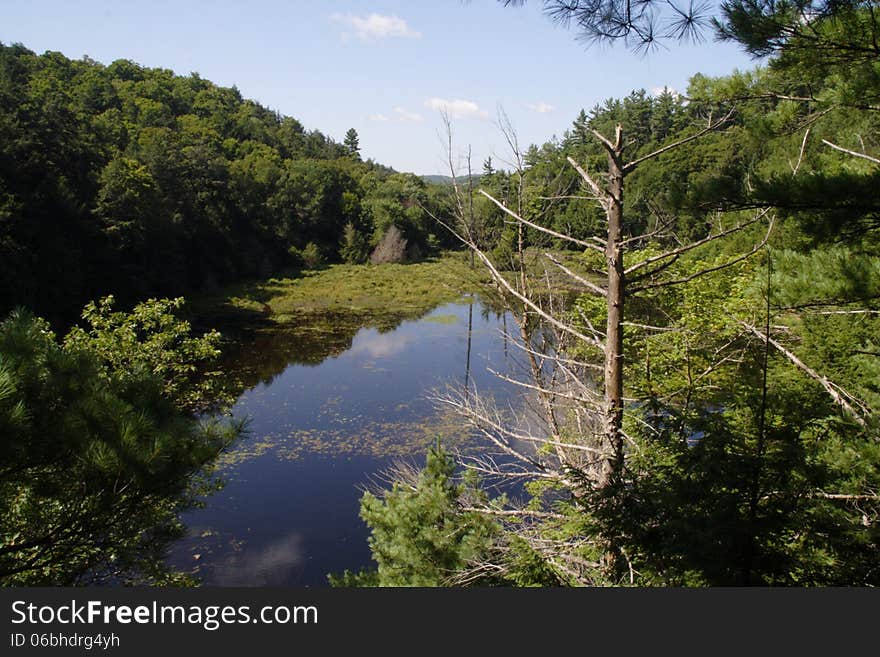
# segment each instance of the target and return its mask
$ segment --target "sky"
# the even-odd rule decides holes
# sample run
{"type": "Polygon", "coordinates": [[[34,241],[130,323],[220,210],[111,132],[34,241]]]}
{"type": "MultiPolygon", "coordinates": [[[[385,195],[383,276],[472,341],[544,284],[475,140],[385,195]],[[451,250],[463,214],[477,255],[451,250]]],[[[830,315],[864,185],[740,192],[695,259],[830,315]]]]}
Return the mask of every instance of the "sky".
{"type": "Polygon", "coordinates": [[[499,165],[511,158],[498,124],[501,111],[507,115],[521,145],[540,144],[564,133],[581,110],[639,88],[654,92],[666,86],[684,92],[693,73],[718,76],[757,65],[732,45],[707,39],[698,45],[670,44],[644,57],[620,47],[588,47],[575,39],[574,32],[547,19],[538,0],[511,9],[494,0],[334,0],[167,1],[85,0],[70,1],[2,0],[0,7],[0,43],[20,43],[38,53],[56,50],[75,60],[87,56],[106,65],[119,58],[188,75],[193,72],[222,86],[237,86],[243,96],[300,121],[308,129],[317,129],[341,143],[348,128],[357,130],[362,156],[397,169],[422,174],[448,174],[446,135],[440,111],[445,109],[452,122],[454,166],[464,168],[463,155],[470,146],[474,170],[479,170],[489,155],[499,165]]]}

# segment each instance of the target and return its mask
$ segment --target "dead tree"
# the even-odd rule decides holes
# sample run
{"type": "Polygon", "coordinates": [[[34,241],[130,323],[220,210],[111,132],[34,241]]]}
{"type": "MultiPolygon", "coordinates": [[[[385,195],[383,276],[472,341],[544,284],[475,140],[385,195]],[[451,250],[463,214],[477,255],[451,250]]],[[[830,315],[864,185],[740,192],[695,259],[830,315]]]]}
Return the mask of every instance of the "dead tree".
{"type": "MultiPolygon", "coordinates": [[[[565,334],[593,345],[601,350],[604,358],[603,382],[602,433],[601,448],[609,454],[593,482],[599,488],[618,483],[622,470],[626,440],[623,432],[624,394],[624,345],[625,301],[629,296],[658,287],[683,282],[658,278],[679,256],[700,246],[742,230],[766,218],[767,210],[758,212],[754,218],[690,243],[640,261],[629,267],[624,264],[626,250],[657,235],[669,226],[663,223],[655,232],[626,239],[623,234],[625,179],[642,163],[699,138],[725,124],[731,118],[729,114],[718,120],[709,119],[706,126],[694,134],[629,162],[624,157],[626,147],[623,127],[618,125],[612,140],[593,129],[591,131],[607,153],[608,167],[605,184],[573,159],[567,159],[580,175],[586,187],[605,212],[606,230],[604,238],[594,237],[592,241],[581,240],[553,231],[525,218],[483,190],[479,190],[520,225],[601,253],[605,261],[604,280],[592,281],[574,272],[550,254],[545,254],[548,260],[566,276],[589,293],[601,296],[606,300],[607,316],[605,330],[602,334],[591,327],[589,336],[543,311],[528,295],[523,272],[520,272],[520,290],[515,290],[500,274],[488,257],[477,249],[477,254],[490,270],[497,283],[540,317],[565,334]]],[[[732,265],[755,253],[766,243],[768,235],[750,251],[721,265],[693,274],[689,279],[732,265]]],[[[471,242],[467,245],[473,250],[476,245],[471,242]]]]}
{"type": "MultiPolygon", "coordinates": [[[[768,241],[773,222],[766,209],[732,226],[720,226],[701,239],[677,246],[629,265],[625,253],[646,241],[662,237],[671,227],[671,221],[660,221],[656,229],[642,236],[624,236],[624,180],[643,163],[726,125],[730,114],[707,123],[690,136],[628,161],[624,156],[628,145],[623,127],[618,125],[612,138],[591,130],[607,155],[608,168],[604,176],[591,173],[570,157],[568,162],[576,170],[589,194],[605,211],[605,236],[582,240],[544,227],[536,217],[525,218],[521,202],[514,209],[484,190],[478,190],[517,224],[519,231],[519,271],[507,276],[467,233],[450,228],[487,268],[499,292],[506,297],[521,330],[516,343],[529,362],[530,380],[521,380],[502,373],[504,379],[521,387],[537,404],[538,412],[504,413],[478,394],[449,394],[437,400],[456,409],[499,450],[499,454],[471,458],[467,464],[488,479],[549,480],[569,491],[574,498],[589,500],[594,493],[614,494],[624,479],[629,440],[624,430],[624,416],[630,399],[625,398],[624,329],[665,330],[626,321],[626,299],[665,286],[678,284],[733,265],[758,252],[768,241]],[[544,283],[539,290],[534,277],[525,272],[522,233],[527,229],[603,254],[605,269],[597,279],[575,271],[552,254],[544,254],[544,283]],[[747,252],[679,279],[668,274],[682,254],[760,223],[768,224],[766,234],[747,252]],[[592,325],[587,317],[578,322],[562,311],[550,279],[551,271],[584,292],[604,298],[607,314],[604,331],[592,325]],[[552,349],[535,345],[531,338],[537,325],[552,335],[552,349]],[[592,350],[596,358],[573,358],[568,347],[576,345],[592,350]]],[[[626,554],[613,536],[583,537],[582,542],[548,540],[541,532],[541,522],[533,510],[514,507],[503,511],[486,508],[486,512],[516,524],[516,533],[571,582],[592,583],[634,574],[626,554]],[[584,560],[574,547],[591,542],[604,556],[599,560],[584,560]]],[[[475,565],[476,572],[490,564],[475,565]]]]}

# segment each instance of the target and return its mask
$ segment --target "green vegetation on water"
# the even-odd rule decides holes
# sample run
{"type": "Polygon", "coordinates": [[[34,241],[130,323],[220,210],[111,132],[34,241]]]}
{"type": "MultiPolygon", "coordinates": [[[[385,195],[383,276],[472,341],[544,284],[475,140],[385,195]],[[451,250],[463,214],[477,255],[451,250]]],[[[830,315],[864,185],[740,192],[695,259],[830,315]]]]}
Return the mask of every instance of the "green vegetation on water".
{"type": "Polygon", "coordinates": [[[314,270],[305,270],[289,277],[271,278],[265,281],[231,287],[220,294],[202,298],[193,305],[195,314],[211,317],[233,316],[240,311],[269,320],[275,325],[303,325],[305,319],[318,320],[323,317],[347,316],[351,321],[366,326],[376,326],[420,317],[438,305],[459,300],[467,293],[472,293],[488,280],[483,269],[471,269],[461,253],[447,253],[442,256],[417,263],[370,265],[337,264],[314,270]]]}

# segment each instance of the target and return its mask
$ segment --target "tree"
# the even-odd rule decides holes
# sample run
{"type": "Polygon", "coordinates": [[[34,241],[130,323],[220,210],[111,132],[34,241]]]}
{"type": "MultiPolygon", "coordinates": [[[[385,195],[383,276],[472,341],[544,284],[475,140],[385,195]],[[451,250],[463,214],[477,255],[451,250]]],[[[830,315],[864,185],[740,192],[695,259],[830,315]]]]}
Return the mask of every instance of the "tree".
{"type": "Polygon", "coordinates": [[[369,253],[367,239],[357,229],[353,223],[349,222],[344,227],[342,242],[340,246],[340,256],[344,262],[351,264],[361,264],[366,261],[369,253]]]}
{"type": "Polygon", "coordinates": [[[175,297],[247,278],[265,277],[291,264],[290,253],[303,251],[311,241],[328,261],[336,259],[345,224],[352,221],[362,233],[378,240],[392,222],[397,224],[413,249],[427,250],[441,232],[428,223],[419,205],[424,203],[443,213],[436,189],[373,162],[359,160],[357,131],[349,130],[346,146],[243,97],[236,88],[222,88],[196,75],[183,76],[121,60],[106,67],[92,60],[73,61],[58,53],[35,54],[22,47],[0,45],[0,237],[0,314],[24,304],[60,329],[76,321],[84,304],[112,293],[120,304],[131,305],[150,297],[175,297]],[[374,219],[385,222],[375,231],[374,219]]]}
{"type": "Polygon", "coordinates": [[[350,156],[358,160],[360,151],[358,134],[354,128],[351,128],[346,132],[343,144],[350,156]]]}
{"type": "MultiPolygon", "coordinates": [[[[566,26],[574,24],[578,38],[589,44],[622,41],[628,47],[640,52],[648,52],[668,40],[683,40],[700,41],[703,37],[703,31],[710,25],[711,17],[709,13],[710,5],[691,2],[673,2],[666,0],[601,0],[586,2],[572,2],[568,0],[543,0],[544,11],[553,20],[566,26]]],[[[506,6],[515,6],[525,4],[525,0],[499,0],[506,6]]]]}
{"type": "MultiPolygon", "coordinates": [[[[547,477],[565,486],[577,498],[602,498],[605,504],[619,505],[624,489],[626,446],[624,427],[624,307],[626,299],[638,293],[684,281],[663,278],[662,274],[683,254],[759,223],[768,213],[760,212],[753,218],[718,231],[704,239],[650,255],[627,267],[624,262],[624,252],[668,232],[670,223],[662,223],[650,234],[627,237],[623,234],[624,180],[641,164],[695,140],[727,123],[730,114],[714,120],[710,117],[704,128],[628,162],[624,158],[625,143],[622,125],[617,126],[612,140],[591,127],[591,134],[606,150],[608,172],[605,186],[570,157],[568,162],[577,170],[589,192],[606,213],[606,235],[588,241],[561,234],[523,217],[523,209],[514,211],[481,189],[481,193],[515,221],[521,233],[528,228],[603,255],[605,280],[599,284],[572,270],[548,252],[546,259],[576,285],[605,301],[605,331],[597,330],[588,318],[584,327],[545,307],[544,297],[554,299],[553,289],[544,288],[540,294],[528,281],[523,263],[523,241],[520,237],[517,278],[511,283],[472,239],[460,236],[489,270],[501,292],[522,309],[517,313],[522,348],[529,354],[532,382],[524,385],[537,392],[543,408],[547,436],[530,435],[529,442],[546,445],[553,458],[541,457],[510,444],[511,431],[499,423],[497,415],[475,396],[455,397],[446,400],[490,439],[527,470],[517,476],[547,477]],[[562,361],[563,345],[572,342],[601,351],[603,360],[600,395],[586,387],[574,369],[562,361]],[[577,399],[585,414],[577,422],[581,434],[566,440],[562,416],[574,409],[564,399],[577,399]],[[557,356],[548,355],[532,345],[530,335],[536,322],[554,333],[553,351],[557,356]]],[[[600,538],[607,543],[603,562],[607,577],[620,576],[623,557],[613,535],[600,538]]],[[[700,271],[693,272],[687,280],[734,265],[760,249],[766,242],[767,236],[746,253],[700,271]]],[[[482,463],[481,469],[503,477],[510,472],[482,463]]]]}
{"type": "Polygon", "coordinates": [[[190,324],[174,315],[184,304],[184,298],[158,300],[152,299],[138,304],[129,312],[113,311],[114,298],[108,295],[98,303],[88,303],[82,313],[82,318],[89,328],[73,327],[64,339],[64,348],[71,351],[83,351],[92,355],[106,379],[148,375],[158,377],[163,383],[164,394],[184,411],[195,412],[217,407],[233,401],[225,395],[219,382],[220,371],[207,369],[220,355],[219,343],[221,338],[219,331],[212,330],[199,337],[192,337],[190,324]]]}
{"type": "Polygon", "coordinates": [[[447,584],[466,563],[486,547],[495,528],[492,520],[483,514],[467,512],[467,508],[475,496],[480,497],[472,478],[461,481],[456,478],[454,460],[438,445],[428,451],[425,468],[420,471],[401,463],[390,475],[394,482],[392,490],[365,493],[361,499],[360,515],[371,530],[370,548],[378,569],[374,571],[366,570],[356,574],[347,571],[341,576],[330,576],[330,583],[335,586],[441,586],[447,584]]]}
{"type": "MultiPolygon", "coordinates": [[[[179,410],[185,400],[167,396],[168,384],[157,373],[135,363],[115,369],[104,362],[85,344],[60,345],[45,321],[18,310],[0,324],[0,502],[0,532],[5,537],[0,550],[0,580],[5,585],[67,585],[97,583],[187,583],[189,578],[171,570],[164,564],[168,543],[183,532],[178,515],[214,486],[209,464],[241,429],[209,421],[200,422],[179,410]]],[[[144,353],[138,361],[149,362],[152,356],[144,353]]]]}
{"type": "Polygon", "coordinates": [[[750,53],[759,57],[778,53],[783,59],[794,53],[831,61],[837,59],[874,61],[880,54],[880,49],[874,37],[878,26],[873,0],[727,0],[721,4],[722,17],[712,20],[720,39],[737,41],[750,53]]]}
{"type": "MultiPolygon", "coordinates": [[[[583,192],[602,208],[602,232],[581,238],[553,228],[540,204],[530,202],[528,184],[543,156],[536,146],[523,155],[508,135],[516,163],[511,193],[505,198],[483,195],[512,221],[513,271],[504,271],[469,233],[469,196],[459,190],[453,229],[487,268],[520,328],[517,343],[526,364],[526,377],[504,376],[523,389],[527,402],[522,413],[497,407],[471,389],[438,399],[463,414],[496,448],[466,461],[476,473],[526,485],[527,499],[496,506],[485,500],[471,508],[495,519],[501,528],[453,581],[497,582],[524,545],[559,582],[569,584],[810,585],[877,584],[880,451],[877,435],[878,309],[877,210],[869,187],[876,184],[877,123],[852,89],[877,92],[866,61],[838,56],[844,51],[870,52],[873,45],[848,42],[840,19],[850,3],[755,3],[740,3],[790,12],[797,34],[786,32],[768,74],[737,74],[711,84],[695,78],[692,88],[714,87],[715,95],[692,94],[686,111],[677,115],[671,94],[655,103],[638,92],[594,110],[567,164],[580,176],[583,192]],[[632,190],[655,190],[682,174],[700,190],[693,201],[625,203],[632,190]],[[581,253],[534,253],[540,237],[572,243],[581,253]],[[700,214],[701,227],[666,209],[698,211],[703,202],[720,211],[700,214]],[[711,161],[724,162],[723,176],[696,174],[711,161]],[[705,128],[681,126],[702,111],[705,128]],[[822,4],[830,11],[813,19],[809,12],[822,4]],[[805,46],[812,34],[820,56],[805,46]],[[579,293],[573,304],[567,298],[570,287],[579,293]],[[739,116],[725,112],[735,101],[739,116]]],[[[585,20],[618,20],[613,14],[598,16],[599,8],[659,6],[652,3],[559,3],[551,3],[564,12],[586,11],[585,20]]],[[[641,38],[638,19],[601,38],[641,38]]],[[[864,6],[860,18],[874,20],[864,6]]]]}
{"type": "MultiPolygon", "coordinates": [[[[880,508],[876,429],[876,396],[863,374],[876,371],[876,356],[864,331],[877,329],[871,270],[876,259],[876,208],[870,191],[876,123],[862,115],[861,144],[820,140],[827,148],[854,158],[844,165],[809,150],[810,138],[839,111],[852,121],[873,93],[867,66],[844,52],[870,53],[873,46],[846,39],[844,2],[833,11],[805,20],[800,2],[795,31],[773,46],[782,50],[771,66],[772,82],[798,88],[799,92],[745,90],[735,93],[742,76],[722,80],[712,102],[738,100],[745,114],[733,134],[756,130],[747,147],[754,166],[739,168],[741,201],[722,197],[717,186],[708,202],[734,211],[697,239],[663,237],[680,222],[648,203],[654,226],[624,222],[623,180],[649,159],[660,157],[698,136],[671,127],[668,111],[645,122],[638,95],[607,106],[608,112],[625,111],[660,142],[622,162],[624,142],[619,125],[613,138],[590,126],[609,159],[605,181],[571,158],[591,195],[604,207],[606,232],[579,242],[498,200],[493,201],[520,225],[603,255],[605,269],[596,280],[599,257],[590,254],[586,273],[550,253],[544,257],[570,280],[589,291],[571,312],[566,312],[543,264],[547,285],[520,275],[512,280],[492,270],[499,290],[508,295],[526,331],[519,344],[531,361],[531,379],[520,382],[544,411],[543,433],[522,429],[535,418],[511,418],[472,396],[450,399],[507,457],[505,462],[484,456],[472,465],[485,474],[531,479],[533,499],[526,508],[511,508],[511,533],[532,542],[570,583],[645,581],[729,584],[874,582],[876,575],[867,564],[877,556],[876,524],[880,508]],[[752,233],[774,209],[829,228],[827,235],[789,222],[781,242],[804,250],[802,230],[815,239],[851,242],[847,272],[825,247],[814,248],[806,259],[784,252],[765,256],[763,270],[747,259],[769,243],[770,232],[739,254],[723,246],[723,239],[752,233]],[[562,518],[525,524],[538,499],[562,518]],[[600,381],[589,372],[597,367],[590,354],[600,350],[604,358],[600,381]],[[786,279],[775,270],[796,265],[797,276],[786,279]],[[788,146],[794,125],[799,133],[793,156],[788,146]],[[806,44],[829,49],[824,62],[806,44]],[[799,302],[779,301],[799,288],[799,302]],[[712,554],[719,544],[728,546],[723,555],[712,554]],[[574,502],[552,504],[560,494],[574,502]],[[750,217],[737,210],[758,207],[750,217]]],[[[647,139],[638,129],[632,141],[638,149],[647,139]]]]}
{"type": "Polygon", "coordinates": [[[370,256],[370,262],[374,264],[397,263],[405,261],[407,257],[407,241],[403,236],[400,230],[393,224],[387,230],[373,251],[370,256]]]}
{"type": "MultiPolygon", "coordinates": [[[[719,15],[712,15],[713,4],[707,3],[661,0],[596,0],[585,2],[566,0],[543,0],[544,11],[553,20],[567,27],[574,26],[576,37],[589,45],[622,42],[625,46],[638,52],[646,53],[669,41],[702,41],[707,31],[713,29],[719,39],[737,41],[750,53],[758,57],[794,50],[810,50],[823,56],[872,59],[878,55],[878,48],[871,38],[876,32],[876,16],[873,10],[873,0],[726,0],[721,3],[719,15]]],[[[524,5],[526,0],[499,0],[506,6],[524,5]]]]}

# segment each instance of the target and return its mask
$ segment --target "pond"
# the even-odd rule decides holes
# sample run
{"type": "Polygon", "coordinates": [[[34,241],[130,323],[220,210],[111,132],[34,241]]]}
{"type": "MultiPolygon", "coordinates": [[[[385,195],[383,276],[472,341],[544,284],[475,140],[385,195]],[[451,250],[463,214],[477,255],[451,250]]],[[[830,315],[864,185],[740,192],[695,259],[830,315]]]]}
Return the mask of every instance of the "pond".
{"type": "Polygon", "coordinates": [[[439,408],[430,397],[446,388],[472,387],[503,402],[518,391],[486,370],[510,371],[518,356],[503,335],[515,326],[509,316],[491,311],[474,298],[438,307],[420,319],[378,329],[350,327],[329,334],[306,324],[266,330],[240,346],[227,363],[231,376],[238,377],[244,390],[232,410],[234,416],[248,418],[248,432],[220,460],[220,474],[226,485],[205,500],[205,506],[183,515],[189,533],[171,548],[170,565],[195,575],[206,586],[327,586],[327,575],[372,565],[367,541],[368,529],[358,516],[360,496],[396,459],[410,459],[422,464],[427,449],[439,436],[444,445],[463,450],[476,448],[478,439],[465,429],[460,418],[439,408]]]}

